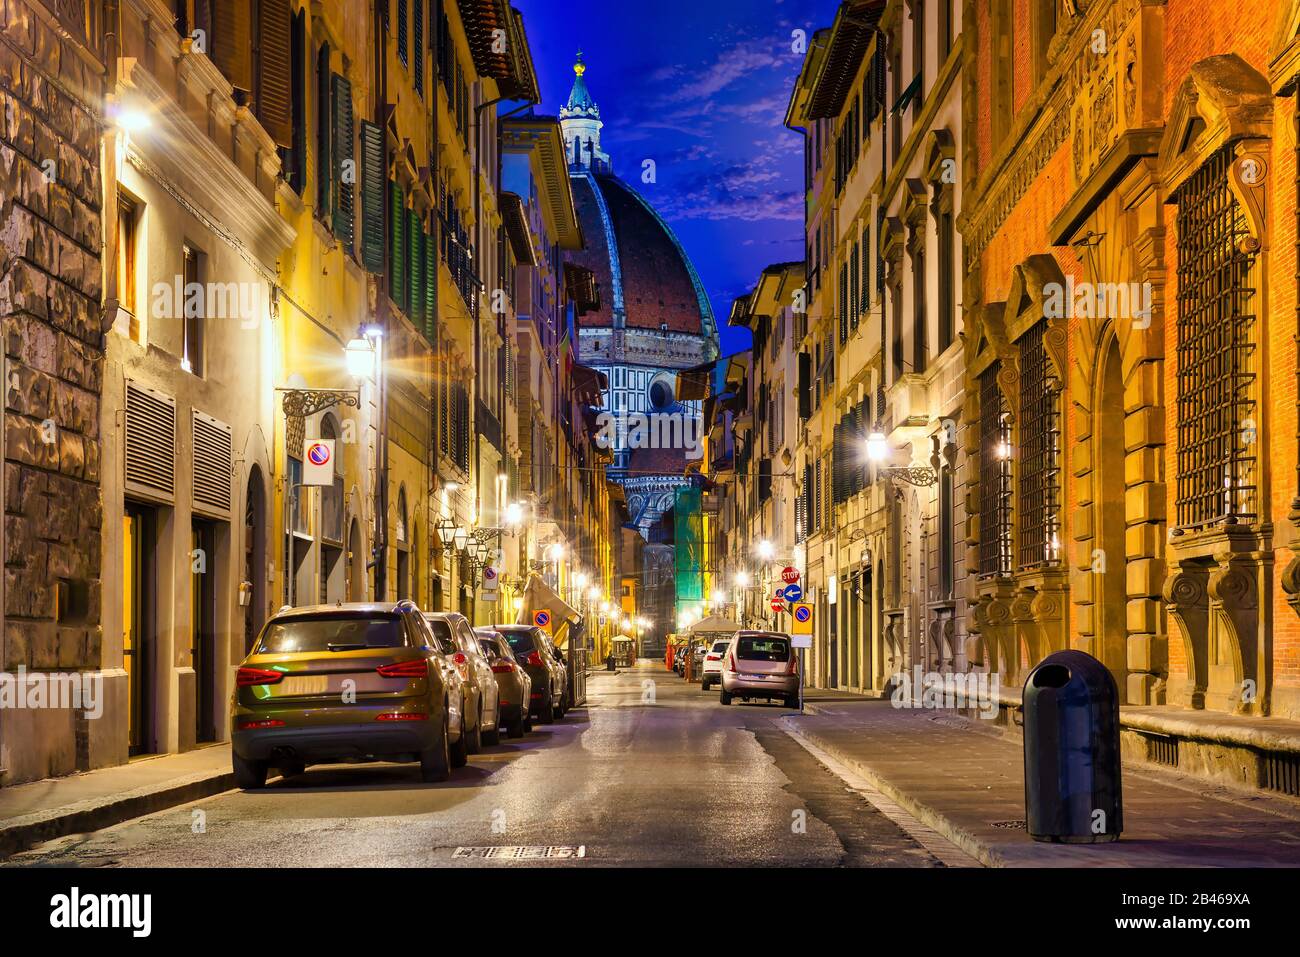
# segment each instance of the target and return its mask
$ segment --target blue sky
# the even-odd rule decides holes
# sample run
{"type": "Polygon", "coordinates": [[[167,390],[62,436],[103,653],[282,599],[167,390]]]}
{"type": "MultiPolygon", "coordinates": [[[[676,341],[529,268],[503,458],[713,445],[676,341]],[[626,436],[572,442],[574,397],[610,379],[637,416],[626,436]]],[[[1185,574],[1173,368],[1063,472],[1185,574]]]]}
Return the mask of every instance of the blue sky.
{"type": "Polygon", "coordinates": [[[513,0],[524,19],[544,96],[539,112],[556,113],[570,92],[575,51],[581,47],[588,67],[585,79],[605,121],[601,142],[619,175],[644,194],[673,228],[693,260],[713,303],[725,354],[748,347],[748,332],[724,327],[732,299],[749,291],[765,265],[802,258],[802,138],[782,125],[789,94],[803,58],[792,50],[794,29],[811,32],[832,22],[837,0],[513,0]],[[642,183],[643,161],[654,159],[658,181],[642,183]]]}

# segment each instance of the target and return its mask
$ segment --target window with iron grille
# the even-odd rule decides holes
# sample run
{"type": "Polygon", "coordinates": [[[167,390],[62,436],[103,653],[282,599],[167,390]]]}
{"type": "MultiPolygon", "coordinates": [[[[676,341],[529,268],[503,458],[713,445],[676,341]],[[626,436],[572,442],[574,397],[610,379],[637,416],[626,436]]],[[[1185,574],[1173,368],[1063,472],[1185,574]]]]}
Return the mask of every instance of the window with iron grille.
{"type": "Polygon", "coordinates": [[[1044,347],[1046,319],[1040,319],[1019,340],[1021,377],[1019,401],[1020,446],[1019,501],[1019,563],[1023,569],[1059,559],[1060,549],[1059,473],[1060,468],[1060,383],[1044,347]]]}
{"type": "Polygon", "coordinates": [[[1009,575],[1012,567],[1010,442],[1010,429],[1004,397],[996,381],[1001,362],[994,362],[980,377],[980,525],[979,570],[981,575],[1009,575]]]}
{"type": "Polygon", "coordinates": [[[1257,483],[1253,430],[1255,362],[1253,337],[1255,290],[1249,285],[1254,256],[1241,251],[1241,243],[1248,235],[1244,213],[1228,186],[1229,166],[1233,159],[1231,147],[1225,147],[1201,167],[1177,192],[1178,265],[1177,366],[1178,435],[1176,513],[1178,526],[1185,529],[1205,528],[1230,518],[1250,524],[1257,518],[1257,483]]]}

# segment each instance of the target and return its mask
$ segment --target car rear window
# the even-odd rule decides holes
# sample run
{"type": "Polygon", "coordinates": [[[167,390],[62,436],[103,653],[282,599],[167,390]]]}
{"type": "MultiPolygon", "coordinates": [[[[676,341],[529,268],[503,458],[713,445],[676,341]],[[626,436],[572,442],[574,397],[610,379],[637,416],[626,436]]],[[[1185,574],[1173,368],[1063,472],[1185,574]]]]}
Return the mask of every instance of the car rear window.
{"type": "Polygon", "coordinates": [[[259,653],[284,653],[340,651],[371,648],[401,647],[407,644],[399,616],[380,614],[338,614],[276,620],[268,624],[259,646],[259,653]]]}
{"type": "Polygon", "coordinates": [[[443,654],[452,654],[457,650],[456,645],[450,625],[445,619],[435,618],[425,618],[426,622],[430,628],[438,644],[438,650],[443,654]]]}
{"type": "Polygon", "coordinates": [[[715,641],[711,649],[711,652],[716,653],[721,653],[726,651],[730,643],[729,639],[728,640],[715,641]]]}
{"type": "Polygon", "coordinates": [[[788,639],[781,637],[748,636],[739,638],[737,656],[743,660],[770,661],[787,661],[790,653],[790,648],[788,639]]]}
{"type": "Polygon", "coordinates": [[[509,629],[500,632],[509,644],[513,652],[532,652],[537,648],[530,629],[509,629]]]}

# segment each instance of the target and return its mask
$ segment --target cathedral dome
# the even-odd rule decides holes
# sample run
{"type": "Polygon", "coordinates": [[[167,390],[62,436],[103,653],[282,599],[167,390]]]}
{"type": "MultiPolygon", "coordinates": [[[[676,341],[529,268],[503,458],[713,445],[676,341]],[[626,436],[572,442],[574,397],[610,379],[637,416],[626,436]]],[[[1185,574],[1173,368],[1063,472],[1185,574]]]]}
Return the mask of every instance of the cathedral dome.
{"type": "MultiPolygon", "coordinates": [[[[580,53],[574,67],[575,81],[567,103],[560,112],[576,209],[586,245],[582,250],[565,253],[567,261],[592,271],[600,289],[600,307],[581,316],[582,330],[625,330],[646,333],[667,334],[662,356],[667,366],[680,368],[713,358],[717,351],[717,327],[710,302],[694,266],[672,229],[638,191],[612,173],[608,155],[601,148],[602,121],[585,79],[586,66],[580,53]],[[699,337],[697,342],[684,341],[682,337],[699,337]]],[[[619,359],[608,354],[583,358],[619,359]]],[[[648,339],[640,344],[642,353],[651,346],[648,339]]]]}

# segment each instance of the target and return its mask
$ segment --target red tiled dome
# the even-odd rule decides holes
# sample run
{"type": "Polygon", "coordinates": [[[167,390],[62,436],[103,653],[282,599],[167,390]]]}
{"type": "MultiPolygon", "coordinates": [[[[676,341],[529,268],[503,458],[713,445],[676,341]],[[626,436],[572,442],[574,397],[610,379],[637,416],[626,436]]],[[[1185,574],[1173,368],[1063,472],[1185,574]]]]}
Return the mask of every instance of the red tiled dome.
{"type": "Polygon", "coordinates": [[[675,237],[639,194],[615,176],[598,174],[575,175],[572,180],[578,216],[586,244],[585,249],[567,254],[568,260],[592,270],[600,286],[600,309],[583,315],[581,323],[584,328],[613,327],[615,310],[621,303],[626,327],[705,335],[712,333],[713,323],[707,301],[696,285],[691,267],[675,237]],[[620,282],[616,284],[608,236],[612,232],[617,250],[620,282]]]}

